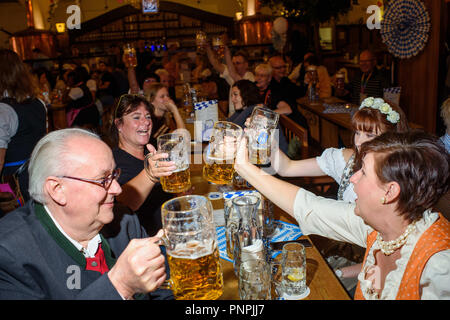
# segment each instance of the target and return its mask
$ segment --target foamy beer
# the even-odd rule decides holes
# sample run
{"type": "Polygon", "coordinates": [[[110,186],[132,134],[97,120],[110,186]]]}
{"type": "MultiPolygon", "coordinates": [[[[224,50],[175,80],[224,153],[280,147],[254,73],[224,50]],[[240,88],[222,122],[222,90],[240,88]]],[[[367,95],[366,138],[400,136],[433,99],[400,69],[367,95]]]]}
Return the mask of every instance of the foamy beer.
{"type": "MultiPolygon", "coordinates": [[[[186,136],[180,133],[168,133],[158,137],[157,140],[158,153],[167,153],[168,157],[159,161],[171,161],[175,162],[176,168],[170,176],[164,176],[160,178],[160,182],[164,191],[170,193],[178,193],[183,192],[189,189],[191,185],[189,163],[189,144],[190,142],[186,136]]],[[[149,171],[147,157],[152,156],[148,154],[144,162],[146,170],[149,171]]]]}
{"type": "Polygon", "coordinates": [[[211,202],[205,197],[196,195],[188,195],[166,201],[161,207],[164,236],[170,273],[169,283],[176,300],[210,300],[219,298],[223,292],[223,276],[219,256],[219,252],[213,216],[213,210],[211,202]]]}
{"type": "Polygon", "coordinates": [[[138,66],[137,65],[137,57],[135,48],[130,45],[131,44],[126,44],[123,49],[124,50],[124,54],[125,60],[129,66],[134,67],[138,66]]]}
{"type": "Polygon", "coordinates": [[[203,176],[205,180],[217,184],[227,184],[232,183],[234,171],[234,163],[237,151],[238,144],[243,134],[243,129],[239,126],[233,123],[224,121],[217,121],[214,125],[209,144],[204,155],[205,164],[203,168],[203,176]]]}
{"type": "Polygon", "coordinates": [[[205,32],[203,31],[200,31],[196,32],[196,42],[197,52],[200,54],[204,54],[205,52],[205,45],[207,40],[207,36],[205,32]]]}
{"type": "Polygon", "coordinates": [[[225,49],[224,42],[222,36],[214,36],[212,39],[212,47],[216,54],[219,59],[223,59],[224,57],[225,49]]]}
{"type": "Polygon", "coordinates": [[[274,130],[277,127],[279,119],[279,114],[269,109],[262,107],[255,107],[252,113],[250,123],[249,129],[247,133],[249,140],[248,148],[249,152],[249,159],[251,163],[258,165],[266,165],[270,163],[271,151],[271,141],[274,130]]]}

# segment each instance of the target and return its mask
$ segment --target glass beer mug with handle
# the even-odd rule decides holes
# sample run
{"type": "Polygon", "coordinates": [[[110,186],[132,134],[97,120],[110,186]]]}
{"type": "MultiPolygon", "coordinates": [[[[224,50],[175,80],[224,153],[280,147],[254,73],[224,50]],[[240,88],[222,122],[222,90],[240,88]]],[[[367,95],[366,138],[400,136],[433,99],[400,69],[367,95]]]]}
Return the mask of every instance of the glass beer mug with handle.
{"type": "MultiPolygon", "coordinates": [[[[188,190],[191,186],[189,162],[189,142],[186,137],[186,136],[180,133],[170,133],[159,136],[157,139],[157,143],[158,153],[167,153],[168,157],[160,161],[173,161],[177,167],[170,176],[164,176],[160,178],[162,188],[165,192],[172,193],[179,193],[188,190]]],[[[148,154],[143,162],[147,173],[149,173],[148,160],[152,155],[148,154]]]]}
{"type": "Polygon", "coordinates": [[[197,31],[196,34],[196,41],[197,53],[201,54],[205,54],[205,47],[207,40],[207,34],[203,31],[197,31]]]}
{"type": "Polygon", "coordinates": [[[211,300],[219,298],[223,292],[223,276],[219,256],[219,252],[215,227],[213,220],[213,210],[211,202],[205,197],[197,195],[188,195],[166,201],[161,207],[162,221],[164,236],[162,241],[166,248],[168,262],[170,270],[170,278],[166,283],[173,292],[175,299],[182,300],[211,300]]]}
{"type": "Polygon", "coordinates": [[[217,36],[213,36],[211,40],[213,50],[214,50],[219,60],[224,58],[225,49],[225,45],[224,36],[222,35],[215,35],[217,36]]]}
{"type": "Polygon", "coordinates": [[[248,147],[249,153],[249,158],[250,162],[256,165],[264,166],[270,164],[271,150],[271,139],[274,131],[277,127],[279,119],[279,114],[267,108],[261,107],[255,107],[250,118],[250,124],[247,133],[249,141],[248,147]]]}
{"type": "Polygon", "coordinates": [[[133,67],[137,67],[137,57],[135,48],[130,44],[126,44],[123,48],[124,53],[124,57],[125,63],[129,66],[133,67]]]}
{"type": "Polygon", "coordinates": [[[227,184],[232,183],[234,171],[234,163],[239,142],[243,134],[243,129],[239,126],[231,122],[223,121],[217,121],[214,125],[209,144],[204,155],[205,164],[203,168],[203,176],[205,180],[217,184],[227,184]]]}
{"type": "Polygon", "coordinates": [[[240,299],[243,300],[271,300],[271,273],[270,264],[258,259],[250,259],[241,263],[239,271],[238,283],[240,299]]]}

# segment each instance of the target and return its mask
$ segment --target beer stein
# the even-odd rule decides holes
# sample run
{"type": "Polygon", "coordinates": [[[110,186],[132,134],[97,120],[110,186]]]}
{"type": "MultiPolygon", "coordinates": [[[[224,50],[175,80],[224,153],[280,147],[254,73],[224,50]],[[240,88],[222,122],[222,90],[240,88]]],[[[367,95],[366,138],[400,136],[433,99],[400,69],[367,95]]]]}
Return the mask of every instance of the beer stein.
{"type": "MultiPolygon", "coordinates": [[[[167,153],[168,157],[158,161],[171,161],[175,162],[176,168],[170,176],[164,176],[160,178],[162,188],[165,192],[172,193],[178,193],[186,191],[191,187],[189,163],[189,141],[186,136],[180,133],[169,133],[159,136],[157,139],[157,143],[158,153],[167,153]]],[[[153,155],[148,154],[144,161],[145,170],[149,173],[148,158],[153,155]]]]}
{"type": "Polygon", "coordinates": [[[316,101],[319,99],[318,88],[317,88],[319,80],[318,78],[317,67],[313,65],[309,66],[308,66],[306,70],[307,76],[309,80],[308,91],[308,99],[311,101],[316,101]]]}
{"type": "Polygon", "coordinates": [[[271,273],[270,264],[267,264],[264,260],[254,259],[250,259],[241,263],[239,271],[239,294],[241,300],[271,300],[271,273]]]}
{"type": "Polygon", "coordinates": [[[238,229],[234,234],[234,263],[235,273],[238,274],[240,266],[240,264],[250,259],[258,259],[262,261],[266,261],[266,256],[261,225],[259,224],[258,209],[260,202],[259,196],[247,195],[234,198],[232,201],[234,211],[239,215],[239,225],[238,229]]]}
{"type": "Polygon", "coordinates": [[[213,208],[211,202],[205,197],[197,195],[188,195],[166,201],[161,208],[162,222],[164,233],[163,242],[166,247],[167,257],[170,270],[170,278],[168,282],[175,298],[181,300],[210,300],[219,298],[223,292],[223,276],[220,262],[216,231],[213,219],[213,208]]]}
{"type": "Polygon", "coordinates": [[[238,213],[233,209],[232,199],[228,199],[224,201],[224,213],[225,225],[226,247],[226,251],[228,256],[232,259],[234,258],[234,247],[235,233],[238,231],[240,218],[238,213]]]}
{"type": "Polygon", "coordinates": [[[123,49],[124,51],[124,55],[125,59],[124,59],[128,65],[128,66],[135,67],[137,66],[137,57],[135,48],[130,45],[132,44],[126,44],[123,49]]]}
{"type": "Polygon", "coordinates": [[[279,114],[269,109],[262,107],[255,107],[252,113],[249,127],[247,134],[249,141],[248,147],[249,153],[249,159],[251,163],[258,165],[266,165],[270,164],[271,150],[271,141],[274,130],[277,127],[279,119],[279,114]]]}
{"type": "Polygon", "coordinates": [[[335,94],[337,96],[341,96],[345,95],[345,74],[340,72],[339,71],[336,75],[335,94]]]}
{"type": "Polygon", "coordinates": [[[212,47],[216,54],[219,59],[223,59],[224,57],[225,49],[223,37],[220,35],[216,36],[215,35],[212,39],[212,47]]]}
{"type": "Polygon", "coordinates": [[[234,171],[234,163],[239,142],[243,134],[243,129],[239,126],[233,123],[224,121],[217,121],[213,127],[209,144],[204,155],[205,164],[203,168],[203,176],[205,180],[217,184],[227,184],[232,183],[234,171]]]}
{"type": "Polygon", "coordinates": [[[205,32],[203,31],[197,31],[196,34],[196,42],[197,52],[200,54],[204,54],[205,52],[205,45],[207,40],[207,36],[205,32]]]}
{"type": "Polygon", "coordinates": [[[343,90],[345,87],[345,74],[341,72],[338,72],[336,75],[336,89],[338,89],[343,90]]]}

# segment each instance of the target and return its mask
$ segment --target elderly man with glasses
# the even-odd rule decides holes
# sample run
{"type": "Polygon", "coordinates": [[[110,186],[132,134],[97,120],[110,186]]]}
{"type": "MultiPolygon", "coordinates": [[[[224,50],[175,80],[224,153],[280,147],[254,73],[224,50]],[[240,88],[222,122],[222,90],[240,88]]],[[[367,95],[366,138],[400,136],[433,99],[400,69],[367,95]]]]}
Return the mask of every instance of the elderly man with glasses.
{"type": "Polygon", "coordinates": [[[365,50],[360,53],[359,60],[360,73],[356,75],[356,77],[351,80],[349,86],[349,94],[346,96],[340,97],[346,100],[351,100],[352,103],[359,105],[366,97],[383,97],[383,89],[390,87],[389,81],[377,67],[377,60],[375,54],[369,50],[365,50]]]}
{"type": "Polygon", "coordinates": [[[65,129],[49,133],[38,142],[32,154],[29,166],[30,182],[29,189],[32,200],[23,207],[10,213],[0,220],[0,299],[122,299],[145,298],[172,298],[170,291],[157,289],[166,279],[165,259],[157,243],[159,238],[148,238],[135,215],[115,205],[115,197],[122,192],[117,180],[120,172],[116,167],[111,149],[93,133],[80,129],[65,129]]]}
{"type": "Polygon", "coordinates": [[[269,59],[269,63],[260,64],[255,67],[255,83],[259,90],[263,102],[267,106],[278,113],[287,115],[291,119],[305,128],[308,129],[307,121],[298,109],[296,98],[298,98],[298,88],[295,84],[291,82],[287,76],[287,66],[285,60],[280,56],[274,56],[269,59]]]}

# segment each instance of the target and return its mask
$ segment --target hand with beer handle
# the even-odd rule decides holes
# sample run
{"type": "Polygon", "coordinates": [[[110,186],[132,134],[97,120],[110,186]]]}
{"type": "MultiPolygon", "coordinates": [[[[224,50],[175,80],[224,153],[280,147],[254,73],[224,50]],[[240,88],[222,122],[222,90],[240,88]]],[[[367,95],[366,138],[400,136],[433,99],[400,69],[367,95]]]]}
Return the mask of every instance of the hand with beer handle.
{"type": "Polygon", "coordinates": [[[166,278],[165,267],[165,259],[161,252],[159,245],[160,239],[164,233],[161,229],[155,237],[131,240],[128,245],[119,257],[113,267],[108,273],[109,279],[120,295],[125,299],[132,299],[133,295],[137,293],[146,293],[154,291],[163,284],[166,278]]]}
{"type": "Polygon", "coordinates": [[[166,176],[170,176],[176,168],[175,162],[171,161],[161,161],[161,159],[165,159],[169,156],[167,153],[157,152],[155,148],[151,144],[147,144],[146,146],[149,152],[144,161],[144,164],[147,175],[152,182],[158,181],[160,177],[166,176]]]}
{"type": "MultiPolygon", "coordinates": [[[[237,153],[236,154],[235,163],[234,167],[240,176],[241,175],[240,170],[246,166],[251,164],[249,160],[248,151],[248,139],[246,135],[243,135],[238,145],[237,153]]],[[[244,129],[245,133],[248,129],[244,129]]]]}

